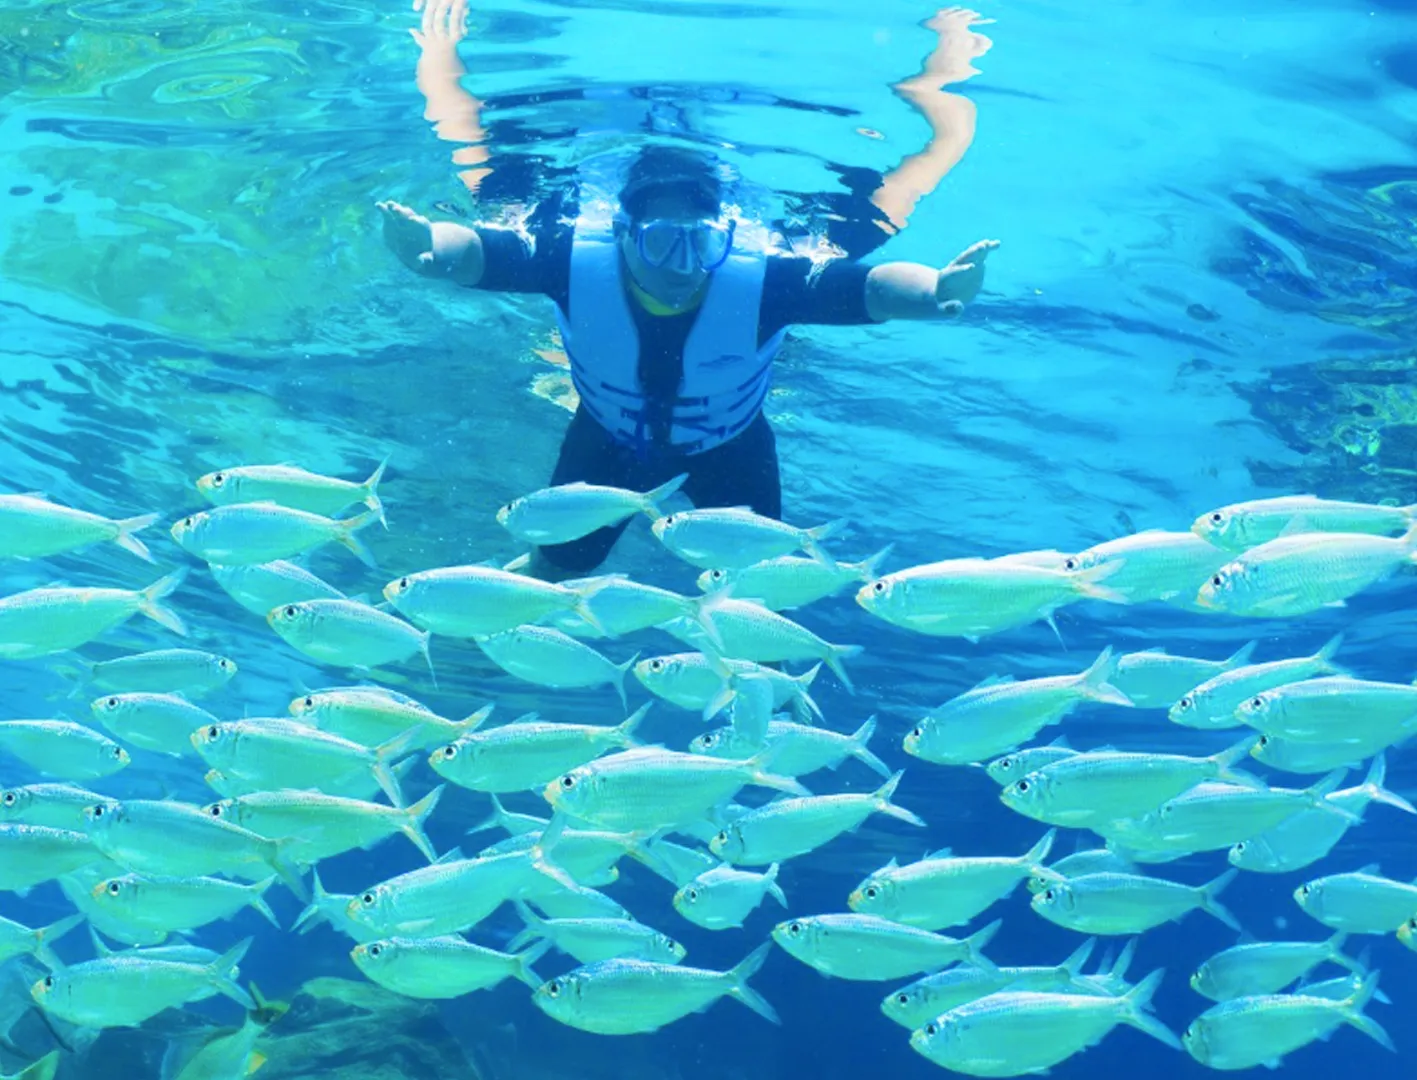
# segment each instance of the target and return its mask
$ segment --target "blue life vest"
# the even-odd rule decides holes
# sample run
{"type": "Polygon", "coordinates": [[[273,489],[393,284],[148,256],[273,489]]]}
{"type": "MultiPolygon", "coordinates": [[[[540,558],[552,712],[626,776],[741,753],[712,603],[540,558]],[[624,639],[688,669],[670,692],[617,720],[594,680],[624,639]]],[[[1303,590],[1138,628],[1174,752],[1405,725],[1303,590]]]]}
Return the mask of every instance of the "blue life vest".
{"type": "MultiPolygon", "coordinates": [[[[751,224],[739,220],[732,254],[713,272],[684,346],[683,375],[672,405],[669,445],[677,452],[692,455],[719,446],[741,432],[757,417],[770,390],[773,359],[786,332],[782,330],[758,348],[757,335],[767,254],[760,237],[754,237],[751,224]]],[[[619,207],[613,198],[599,197],[583,183],[572,245],[568,312],[557,311],[562,340],[582,407],[618,442],[642,450],[649,444],[647,399],[639,379],[639,340],[623,275],[625,271],[613,233],[613,218],[619,207]]]]}

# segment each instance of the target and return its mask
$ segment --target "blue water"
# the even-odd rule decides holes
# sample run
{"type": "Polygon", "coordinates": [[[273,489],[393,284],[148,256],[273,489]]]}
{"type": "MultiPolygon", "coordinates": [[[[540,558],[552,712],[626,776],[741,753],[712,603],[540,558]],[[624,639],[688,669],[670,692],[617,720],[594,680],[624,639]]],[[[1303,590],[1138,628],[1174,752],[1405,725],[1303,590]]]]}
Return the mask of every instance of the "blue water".
{"type": "MultiPolygon", "coordinates": [[[[201,504],[191,481],[217,467],[282,461],[360,478],[387,454],[390,532],[372,537],[379,573],[323,551],[309,565],[348,592],[373,594],[396,573],[517,554],[492,513],[547,480],[568,415],[548,302],[437,287],[408,274],[383,247],[372,203],[390,197],[443,217],[494,219],[590,151],[632,144],[648,129],[717,149],[787,217],[775,193],[843,192],[841,169],[888,171],[932,139],[922,114],[893,89],[937,43],[924,10],[897,3],[525,2],[471,12],[461,85],[486,102],[482,143],[451,119],[432,126],[415,79],[417,14],[367,3],[9,2],[0,14],[0,486],[115,516],[160,510],[166,524],[201,504]],[[493,172],[476,195],[456,175],[470,164],[493,172]],[[592,90],[589,101],[537,101],[568,89],[592,90]]],[[[841,554],[859,558],[893,541],[892,569],[955,555],[1084,546],[1144,528],[1184,529],[1198,513],[1232,501],[1293,492],[1413,503],[1417,417],[1411,351],[1417,283],[1417,13],[1409,3],[1147,2],[985,5],[976,75],[949,89],[977,111],[977,131],[899,233],[877,257],[941,264],[981,236],[1001,239],[982,297],[955,323],[793,330],[766,410],[778,433],[787,519],[805,525],[848,516],[841,554]]],[[[1105,644],[1220,657],[1257,638],[1262,659],[1305,653],[1343,629],[1345,662],[1366,677],[1409,681],[1411,580],[1401,578],[1336,610],[1280,623],[1208,618],[1160,607],[1070,607],[1058,620],[971,644],[914,636],[870,619],[847,597],[813,606],[802,620],[830,640],[864,644],[853,697],[823,675],[816,698],[839,731],[879,713],[878,753],[907,772],[897,799],[929,820],[927,834],[879,819],[782,871],[792,915],[842,910],[848,889],[892,855],[1022,853],[1040,829],[1002,807],[983,773],[911,762],[898,743],[920,714],[989,675],[1080,671],[1105,644]]],[[[890,985],[827,980],[777,950],[754,983],[783,1016],[778,1030],[729,1001],[649,1036],[603,1039],[556,1025],[513,982],[442,1006],[442,1022],[486,1076],[841,1077],[939,1075],[877,1009],[890,985]]],[[[300,689],[349,681],[296,655],[196,569],[175,600],[192,626],[190,644],[235,658],[242,674],[212,706],[230,718],[278,714],[300,689]]],[[[1289,897],[1299,880],[1379,861],[1391,878],[1417,875],[1413,823],[1379,805],[1332,856],[1302,875],[1240,877],[1226,902],[1255,936],[1327,936],[1289,897]]],[[[498,673],[468,644],[434,641],[437,688],[414,662],[394,682],[446,716],[481,705],[610,722],[624,716],[612,691],[543,693],[498,673]]],[[[1396,1057],[1349,1029],[1291,1056],[1288,1075],[1410,1076],[1417,1047],[1401,1020],[1417,999],[1414,957],[1391,938],[1362,938],[1394,1004],[1371,1009],[1398,1042],[1396,1057]]],[[[360,978],[334,932],[282,936],[249,912],[196,936],[214,948],[257,935],[245,972],[271,997],[290,997],[314,975],[360,978]]],[[[1156,1011],[1177,1033],[1207,1005],[1185,985],[1190,971],[1234,935],[1200,913],[1143,935],[1134,973],[1167,968],[1156,1011]]],[[[673,912],[666,884],[630,865],[612,895],[687,944],[694,964],[727,967],[764,939],[781,912],[761,909],[741,934],[700,932],[673,912]]],[[[146,585],[155,575],[124,552],[105,549],[0,567],[0,594],[53,583],[146,585]]],[[[1066,722],[1072,744],[1213,751],[1225,741],[1167,727],[1160,714],[1090,709],[1066,722]]],[[[1132,1072],[1199,1078],[1202,1066],[1122,1027],[1053,1074],[1066,1079],[1132,1072]]],[[[6,663],[0,681],[4,717],[88,715],[54,662],[6,663]]],[[[1005,920],[990,954],[998,963],[1056,963],[1079,939],[1033,916],[1022,892],[986,915],[1005,920]]],[[[141,757],[101,792],[210,801],[197,773],[141,757]]],[[[399,839],[320,867],[328,889],[349,892],[418,864],[399,839]]],[[[637,525],[605,567],[690,592],[693,577],[637,525]]],[[[485,797],[451,790],[429,828],[441,850],[487,812],[485,797]]],[[[165,631],[135,622],[83,651],[91,660],[176,643],[165,631]]],[[[0,900],[0,914],[34,923],[63,914],[53,884],[0,900]]],[[[657,707],[645,734],[679,747],[699,729],[690,714],[657,707]]],[[[815,791],[867,788],[874,776],[853,763],[808,781],[815,791]]],[[[679,649],[672,639],[650,633],[606,647],[614,658],[679,649]]],[[[167,1035],[105,1034],[148,1066],[167,1035]]],[[[1196,884],[1225,868],[1217,853],[1164,868],[1196,884]]],[[[1417,781],[1408,754],[1390,753],[1389,786],[1411,795],[1417,781]]],[[[518,927],[504,908],[475,937],[500,946],[518,927]]],[[[64,1061],[60,1077],[101,1076],[89,1057],[64,1061]]],[[[162,566],[191,563],[153,529],[162,566]]],[[[271,901],[287,926],[301,905],[279,890],[271,901]]],[[[236,1006],[221,1001],[192,1011],[232,1023],[236,1006]]],[[[71,962],[90,955],[79,933],[58,949],[71,962]]],[[[6,760],[5,784],[35,779],[6,760]]]]}

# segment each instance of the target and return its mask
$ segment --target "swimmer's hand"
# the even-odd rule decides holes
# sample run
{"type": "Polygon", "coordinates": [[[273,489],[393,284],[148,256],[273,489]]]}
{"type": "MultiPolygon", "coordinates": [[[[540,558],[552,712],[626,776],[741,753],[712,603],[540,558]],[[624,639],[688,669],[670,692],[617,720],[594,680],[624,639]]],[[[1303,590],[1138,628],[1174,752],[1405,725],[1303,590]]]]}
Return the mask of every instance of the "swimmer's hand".
{"type": "Polygon", "coordinates": [[[1000,245],[998,240],[982,240],[972,245],[939,271],[935,293],[939,312],[949,318],[962,312],[964,305],[973,301],[980,291],[984,280],[987,256],[1000,245]]]}
{"type": "Polygon", "coordinates": [[[381,201],[375,205],[383,218],[383,234],[386,244],[406,267],[426,277],[449,277],[463,285],[476,286],[482,277],[483,263],[481,242],[475,230],[453,222],[433,222],[409,208],[392,201],[381,201]]]}
{"type": "Polygon", "coordinates": [[[956,317],[963,311],[965,305],[976,298],[982,287],[987,257],[1000,243],[995,240],[983,240],[971,246],[941,269],[915,263],[900,262],[884,263],[871,268],[866,281],[866,309],[871,318],[879,322],[895,319],[923,320],[956,317]]]}

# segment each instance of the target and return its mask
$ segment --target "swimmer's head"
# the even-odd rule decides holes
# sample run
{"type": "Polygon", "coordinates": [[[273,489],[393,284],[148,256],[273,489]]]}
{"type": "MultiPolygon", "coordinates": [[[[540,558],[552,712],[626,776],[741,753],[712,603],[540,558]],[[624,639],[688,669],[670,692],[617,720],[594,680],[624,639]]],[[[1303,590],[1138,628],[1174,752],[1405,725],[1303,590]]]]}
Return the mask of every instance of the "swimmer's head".
{"type": "Polygon", "coordinates": [[[727,257],[732,247],[733,223],[723,220],[722,206],[723,184],[717,163],[708,155],[678,147],[658,145],[642,149],[630,166],[619,195],[621,211],[616,223],[616,235],[633,282],[656,303],[671,309],[684,309],[696,302],[709,276],[727,257]]]}

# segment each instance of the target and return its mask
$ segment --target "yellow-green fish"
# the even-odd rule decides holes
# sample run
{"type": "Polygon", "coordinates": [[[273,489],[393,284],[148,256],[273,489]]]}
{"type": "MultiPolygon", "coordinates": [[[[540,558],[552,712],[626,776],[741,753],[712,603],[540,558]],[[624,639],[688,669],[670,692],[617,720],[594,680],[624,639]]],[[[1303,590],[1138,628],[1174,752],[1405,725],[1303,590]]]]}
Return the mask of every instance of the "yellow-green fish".
{"type": "Polygon", "coordinates": [[[356,517],[337,520],[265,501],[224,505],[182,519],[170,529],[174,539],[189,553],[206,562],[229,567],[269,563],[290,558],[333,542],[341,543],[367,565],[375,566],[372,555],[356,533],[382,519],[380,514],[370,510],[356,517]]]}
{"type": "Polygon", "coordinates": [[[1393,738],[1391,732],[1364,733],[1355,738],[1318,741],[1301,740],[1261,734],[1250,754],[1258,761],[1282,771],[1301,774],[1328,774],[1336,769],[1356,767],[1365,759],[1377,755],[1417,730],[1417,718],[1398,733],[1398,738],[1393,738]]]}
{"type": "Polygon", "coordinates": [[[275,608],[266,615],[269,626],[290,645],[313,659],[336,666],[358,669],[369,669],[406,660],[416,654],[422,655],[431,673],[433,669],[429,646],[431,635],[378,609],[355,600],[311,600],[275,608]]]}
{"type": "Polygon", "coordinates": [[[1216,1002],[1244,997],[1277,994],[1301,979],[1312,969],[1323,963],[1332,962],[1360,975],[1366,974],[1365,966],[1341,952],[1348,934],[1340,930],[1324,942],[1246,942],[1217,953],[1201,964],[1191,977],[1190,986],[1198,993],[1216,1002]]]}
{"type": "Polygon", "coordinates": [[[1165,649],[1157,648],[1127,654],[1120,657],[1112,682],[1137,708],[1154,709],[1168,709],[1188,692],[1220,674],[1248,665],[1256,643],[1250,642],[1226,659],[1217,661],[1168,654],[1165,649]]]}
{"type": "Polygon", "coordinates": [[[216,722],[216,717],[177,694],[130,693],[109,695],[92,701],[91,710],[95,718],[114,736],[134,746],[175,757],[191,756],[193,751],[189,736],[200,727],[216,722]]]}
{"type": "Polygon", "coordinates": [[[382,934],[351,919],[348,913],[349,906],[354,897],[349,894],[333,894],[326,891],[319,876],[318,868],[312,868],[312,880],[311,901],[298,915],[291,929],[301,934],[307,934],[322,921],[326,922],[334,929],[359,943],[381,939],[382,934]]]}
{"type": "Polygon", "coordinates": [[[1094,874],[1053,883],[1033,896],[1032,908],[1054,924],[1088,934],[1113,935],[1137,934],[1181,917],[1199,908],[1237,931],[1241,928],[1234,917],[1217,899],[1239,872],[1232,869],[1204,886],[1195,887],[1161,879],[1131,874],[1110,873],[1094,874]]]}
{"type": "Polygon", "coordinates": [[[1110,647],[1104,650],[1090,668],[1079,674],[1047,677],[1016,682],[1010,678],[990,678],[933,711],[905,737],[903,745],[906,754],[938,764],[974,764],[1009,750],[1034,737],[1045,726],[1059,723],[1081,703],[1096,702],[1127,706],[1131,703],[1109,683],[1117,661],[1110,647]]]}
{"type": "Polygon", "coordinates": [[[625,705],[624,677],[639,655],[617,665],[594,649],[551,627],[525,625],[503,632],[476,638],[476,644],[491,661],[504,671],[527,682],[556,689],[579,688],[609,684],[614,687],[625,705]]]}
{"type": "Polygon", "coordinates": [[[1152,600],[1192,602],[1203,583],[1234,556],[1191,533],[1149,530],[1099,544],[1074,556],[1065,563],[1066,571],[1102,573],[1107,589],[1125,598],[1125,602],[1135,604],[1152,600]]]}
{"type": "Polygon", "coordinates": [[[378,492],[387,464],[387,458],[364,482],[358,483],[322,475],[288,464],[269,466],[241,466],[208,473],[196,481],[197,490],[215,507],[241,503],[273,502],[281,506],[331,518],[351,505],[363,504],[387,527],[384,511],[378,492]]]}
{"type": "Polygon", "coordinates": [[[700,820],[712,807],[732,798],[742,787],[753,784],[804,796],[806,792],[797,781],[766,772],[761,759],[731,761],[649,747],[644,747],[608,755],[568,772],[547,785],[544,796],[553,807],[583,821],[618,831],[654,830],[682,821],[700,820]]]}
{"type": "Polygon", "coordinates": [[[533,715],[496,728],[479,730],[433,751],[427,760],[434,771],[446,779],[468,789],[496,793],[542,789],[555,778],[600,756],[608,750],[638,746],[634,733],[650,707],[647,703],[619,725],[596,725],[544,722],[533,715]]]}
{"type": "Polygon", "coordinates": [[[1179,698],[1169,711],[1168,717],[1172,722],[1183,726],[1207,729],[1240,727],[1243,723],[1234,714],[1246,700],[1274,688],[1324,675],[1346,673],[1332,661],[1342,642],[1342,634],[1333,636],[1315,655],[1242,666],[1216,675],[1195,687],[1179,698]]]}
{"type": "Polygon", "coordinates": [[[588,599],[606,582],[591,577],[575,588],[484,565],[439,568],[403,576],[386,584],[382,594],[391,605],[421,629],[444,636],[474,638],[509,631],[521,625],[536,623],[562,612],[573,612],[596,629],[601,629],[588,599]]]}
{"type": "Polygon", "coordinates": [[[526,928],[508,943],[508,949],[518,950],[540,939],[583,964],[618,958],[630,958],[669,964],[681,963],[686,954],[685,947],[667,935],[632,919],[614,918],[561,918],[543,919],[522,902],[515,905],[526,928]]]}
{"type": "Polygon", "coordinates": [[[696,623],[681,619],[665,624],[664,628],[687,643],[704,651],[763,664],[785,661],[821,660],[850,691],[853,686],[842,662],[861,653],[861,646],[829,643],[805,627],[756,603],[733,598],[724,591],[714,595],[711,606],[704,609],[704,614],[714,633],[708,633],[696,623]]]}
{"type": "Polygon", "coordinates": [[[1050,830],[1028,852],[1018,857],[953,857],[948,848],[901,867],[894,858],[884,867],[867,876],[849,895],[848,905],[852,911],[879,916],[926,930],[938,930],[964,924],[1013,892],[1019,883],[1033,876],[1045,876],[1049,873],[1043,866],[1056,837],[1056,830],[1050,830]]]}
{"type": "Polygon", "coordinates": [[[662,515],[658,504],[677,492],[688,476],[684,473],[645,493],[612,487],[579,482],[545,488],[515,499],[498,510],[496,520],[515,537],[535,545],[552,545],[574,541],[600,529],[618,524],[637,513],[643,513],[654,520],[662,515]]]}
{"type": "Polygon", "coordinates": [[[1265,617],[1294,617],[1326,607],[1342,606],[1345,600],[1417,560],[1417,525],[1399,538],[1344,533],[1310,533],[1286,535],[1246,551],[1215,572],[1201,587],[1196,603],[1209,610],[1242,616],[1265,617]]]}
{"type": "Polygon", "coordinates": [[[171,649],[138,653],[92,664],[83,674],[101,689],[119,693],[174,693],[193,698],[224,687],[238,671],[237,664],[225,657],[201,650],[171,649]]]}
{"type": "Polygon", "coordinates": [[[53,969],[64,966],[50,950],[51,943],[58,940],[82,922],[83,916],[77,915],[61,919],[43,927],[31,928],[0,916],[0,963],[4,963],[18,956],[32,955],[47,967],[53,969]]]}
{"type": "Polygon", "coordinates": [[[1383,878],[1377,863],[1366,866],[1356,872],[1331,875],[1306,882],[1294,891],[1295,900],[1306,913],[1332,929],[1353,933],[1385,934],[1394,932],[1417,913],[1417,882],[1410,884],[1383,878]]]}
{"type": "Polygon", "coordinates": [[[1382,737],[1399,738],[1405,726],[1417,721],[1417,686],[1357,679],[1344,676],[1329,676],[1290,684],[1256,694],[1240,705],[1235,715],[1241,722],[1258,731],[1278,737],[1315,742],[1382,737]]]}
{"type": "Polygon", "coordinates": [[[0,720],[0,749],[24,762],[36,771],[68,780],[84,781],[109,776],[127,767],[132,761],[126,750],[97,731],[72,721],[52,720],[0,720]]]}
{"type": "Polygon", "coordinates": [[[580,1030],[609,1035],[635,1034],[652,1031],[692,1013],[702,1011],[724,996],[732,997],[774,1023],[781,1023],[771,1005],[746,983],[761,966],[771,947],[765,942],[732,970],[721,972],[623,958],[597,962],[543,983],[533,994],[533,1002],[553,1019],[580,1030]]]}
{"type": "Polygon", "coordinates": [[[302,567],[283,559],[268,563],[234,566],[210,565],[209,569],[220,587],[249,612],[263,618],[274,608],[288,604],[320,599],[346,599],[345,594],[302,567]]]}
{"type": "Polygon", "coordinates": [[[1191,526],[1192,531],[1216,546],[1237,552],[1274,540],[1291,531],[1386,535],[1399,534],[1411,528],[1415,507],[1387,506],[1324,499],[1313,495],[1290,495],[1228,505],[1199,516],[1191,526]]]}
{"type": "Polygon", "coordinates": [[[590,621],[572,609],[551,616],[550,621],[556,628],[573,636],[594,638],[619,637],[681,618],[693,620],[712,637],[715,632],[706,614],[717,601],[712,597],[687,597],[669,590],[637,582],[622,574],[613,574],[600,577],[562,581],[563,586],[586,593],[586,602],[594,618],[590,621]]]}
{"type": "Polygon", "coordinates": [[[761,674],[768,679],[773,688],[773,708],[797,706],[820,719],[823,714],[807,692],[823,665],[819,663],[803,674],[796,676],[749,661],[711,658],[701,652],[666,655],[639,661],[633,668],[636,677],[646,689],[658,697],[682,708],[704,712],[706,720],[730,704],[734,693],[731,684],[733,676],[750,673],[761,674]]]}
{"type": "Polygon", "coordinates": [[[761,874],[740,870],[724,864],[700,872],[678,888],[672,901],[675,908],[684,918],[705,929],[716,930],[742,926],[743,922],[762,902],[765,896],[771,896],[784,908],[788,907],[785,895],[777,882],[779,863],[773,863],[761,874]]]}
{"type": "Polygon", "coordinates": [[[494,986],[507,978],[514,978],[534,988],[542,982],[530,966],[550,947],[544,944],[514,955],[480,947],[456,935],[428,938],[393,938],[356,944],[350,954],[356,965],[373,982],[397,993],[420,999],[448,999],[494,986]]]}
{"type": "Polygon", "coordinates": [[[855,596],[858,604],[872,614],[892,624],[924,634],[961,637],[974,642],[986,636],[1042,620],[1052,624],[1053,615],[1059,608],[1088,597],[1123,604],[1125,597],[1101,584],[1114,567],[1101,566],[1088,570],[1067,570],[1010,559],[964,558],[917,566],[883,576],[862,586],[855,596]]]}
{"type": "Polygon", "coordinates": [[[768,722],[763,741],[758,742],[746,737],[731,726],[714,730],[695,737],[690,744],[690,752],[725,758],[745,758],[755,756],[765,744],[769,750],[768,765],[776,774],[798,777],[823,769],[835,769],[848,758],[856,758],[883,777],[891,776],[889,768],[866,747],[876,730],[876,718],[872,715],[851,735],[822,728],[775,720],[768,722]]]}
{"type": "Polygon", "coordinates": [[[847,524],[845,520],[837,520],[812,528],[799,528],[755,513],[744,507],[709,507],[674,513],[654,520],[651,529],[656,538],[678,557],[700,568],[743,568],[768,559],[802,550],[825,565],[834,566],[836,561],[820,547],[820,542],[840,533],[847,524]]]}
{"type": "Polygon", "coordinates": [[[1168,1046],[1179,1048],[1177,1037],[1146,1011],[1164,973],[1157,971],[1118,997],[1006,990],[960,1006],[924,1024],[912,1033],[910,1044],[920,1055],[953,1072],[982,1077],[1008,1077],[1043,1072],[1102,1040],[1118,1023],[1135,1027],[1168,1046]]]}
{"type": "Polygon", "coordinates": [[[1294,994],[1241,997],[1211,1007],[1190,1025],[1182,1038],[1186,1049],[1195,1060],[1215,1070],[1241,1070],[1263,1065],[1271,1069],[1280,1067],[1284,1055],[1325,1037],[1343,1023],[1350,1024],[1386,1048],[1396,1052],[1390,1038],[1379,1024],[1361,1012],[1376,991],[1377,973],[1368,975],[1354,994],[1340,1001],[1298,993],[1294,994]]]}
{"type": "Polygon", "coordinates": [[[771,610],[780,611],[803,607],[836,594],[853,585],[874,580],[880,575],[880,567],[895,545],[888,545],[873,556],[860,562],[828,564],[814,558],[784,555],[738,569],[717,568],[703,571],[697,578],[697,586],[706,594],[728,588],[737,596],[755,600],[771,610]]]}
{"type": "Polygon", "coordinates": [[[916,814],[890,801],[904,773],[898,771],[875,792],[783,798],[744,814],[714,836],[709,845],[711,850],[726,862],[741,865],[768,865],[808,853],[861,825],[871,814],[880,813],[919,827],[925,827],[925,822],[916,814]]]}
{"type": "Polygon", "coordinates": [[[145,929],[165,931],[191,931],[218,920],[230,919],[249,905],[279,929],[280,924],[262,896],[277,879],[273,876],[250,885],[212,877],[177,878],[128,874],[99,881],[90,891],[94,901],[119,921],[145,929]]]}
{"type": "Polygon", "coordinates": [[[437,805],[444,789],[441,785],[408,807],[390,806],[308,790],[275,790],[250,793],[207,806],[206,812],[273,840],[284,840],[289,858],[308,866],[354,849],[369,849],[397,833],[406,836],[431,864],[438,858],[423,827],[437,805]]]}
{"type": "Polygon", "coordinates": [[[168,1008],[181,1006],[214,990],[234,999],[246,1008],[255,1009],[255,1003],[246,992],[232,981],[231,973],[250,947],[249,937],[207,965],[119,953],[80,963],[46,976],[32,986],[32,997],[46,1012],[79,1026],[95,1028],[137,1026],[168,1008]]]}
{"type": "Polygon", "coordinates": [[[146,545],[135,535],[158,522],[160,515],[152,514],[117,520],[59,505],[35,494],[0,495],[0,558],[40,558],[110,541],[148,562],[154,561],[146,545]]]}
{"type": "Polygon", "coordinates": [[[368,685],[328,689],[311,692],[295,699],[289,705],[290,714],[323,730],[369,747],[377,746],[416,727],[425,732],[418,748],[423,748],[459,738],[477,729],[491,714],[494,707],[487,705],[457,722],[440,716],[413,698],[380,686],[368,685]]]}
{"type": "Polygon", "coordinates": [[[784,921],[775,927],[771,936],[787,953],[823,974],[853,980],[870,981],[896,979],[941,969],[953,964],[966,962],[989,971],[995,967],[981,952],[1002,925],[997,920],[965,939],[951,938],[873,915],[851,913],[813,916],[784,921]]]}
{"type": "Polygon", "coordinates": [[[186,634],[185,624],[177,613],[162,602],[179,587],[186,575],[185,569],[175,572],[140,590],[56,587],[36,589],[0,598],[0,659],[30,659],[81,647],[140,613],[181,636],[186,634]]]}
{"type": "Polygon", "coordinates": [[[1058,761],[1074,756],[1080,752],[1068,746],[1066,736],[1060,736],[1047,745],[1023,748],[990,761],[985,768],[986,773],[1001,787],[1005,787],[1020,778],[1058,761]]]}

